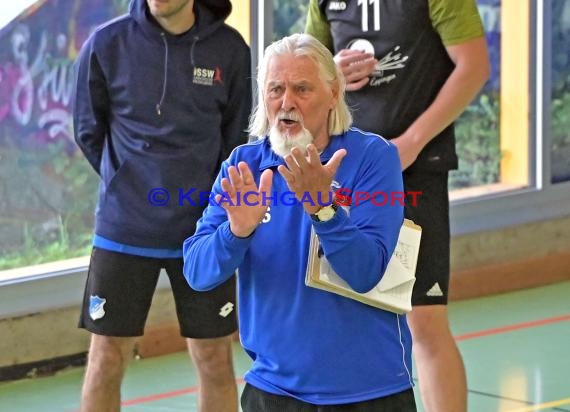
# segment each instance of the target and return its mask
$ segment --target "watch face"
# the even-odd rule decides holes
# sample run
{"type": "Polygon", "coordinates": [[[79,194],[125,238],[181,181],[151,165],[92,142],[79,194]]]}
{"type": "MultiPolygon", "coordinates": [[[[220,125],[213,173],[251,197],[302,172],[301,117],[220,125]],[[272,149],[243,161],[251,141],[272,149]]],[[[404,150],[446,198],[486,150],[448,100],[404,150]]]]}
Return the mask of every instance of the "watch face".
{"type": "Polygon", "coordinates": [[[333,207],[329,205],[330,206],[326,206],[319,210],[316,214],[320,221],[325,221],[329,220],[334,216],[335,212],[334,208],[333,207]]]}

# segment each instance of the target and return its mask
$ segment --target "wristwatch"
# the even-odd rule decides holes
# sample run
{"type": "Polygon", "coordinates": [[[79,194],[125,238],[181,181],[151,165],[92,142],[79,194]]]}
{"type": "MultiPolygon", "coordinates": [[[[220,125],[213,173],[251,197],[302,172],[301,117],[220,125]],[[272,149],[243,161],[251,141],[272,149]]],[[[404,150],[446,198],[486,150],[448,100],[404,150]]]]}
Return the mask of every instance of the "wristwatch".
{"type": "Polygon", "coordinates": [[[314,214],[310,215],[312,219],[313,220],[317,222],[325,222],[333,218],[335,214],[338,209],[338,205],[336,203],[332,203],[332,204],[325,206],[320,209],[314,214]]]}

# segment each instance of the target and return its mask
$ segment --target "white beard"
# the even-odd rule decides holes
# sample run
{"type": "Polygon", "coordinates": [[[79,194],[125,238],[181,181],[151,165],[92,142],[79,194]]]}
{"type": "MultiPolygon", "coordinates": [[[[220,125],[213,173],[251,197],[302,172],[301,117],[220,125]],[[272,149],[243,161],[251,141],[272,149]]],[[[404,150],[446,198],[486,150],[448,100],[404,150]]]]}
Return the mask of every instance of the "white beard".
{"type": "Polygon", "coordinates": [[[290,135],[289,133],[281,133],[275,125],[270,128],[269,137],[272,149],[275,153],[281,157],[284,157],[289,154],[294,147],[299,148],[303,154],[306,154],[308,145],[313,142],[313,137],[309,130],[303,127],[302,131],[294,135],[290,135]]]}

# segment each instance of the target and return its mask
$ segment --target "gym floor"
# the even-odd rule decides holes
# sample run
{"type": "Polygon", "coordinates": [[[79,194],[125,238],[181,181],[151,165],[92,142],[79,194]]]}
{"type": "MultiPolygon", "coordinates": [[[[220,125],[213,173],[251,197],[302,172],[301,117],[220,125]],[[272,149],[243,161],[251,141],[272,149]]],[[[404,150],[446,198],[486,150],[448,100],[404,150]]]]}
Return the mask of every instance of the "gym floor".
{"type": "MultiPolygon", "coordinates": [[[[489,297],[451,303],[449,308],[452,328],[465,362],[468,378],[470,412],[497,412],[570,411],[570,293],[570,281],[548,286],[489,297]]],[[[123,411],[138,412],[196,411],[196,376],[189,359],[184,352],[164,356],[134,361],[128,370],[123,386],[123,411]]],[[[0,411],[21,412],[70,412],[78,410],[83,368],[72,368],[47,377],[0,383],[0,411]]],[[[239,388],[243,387],[243,375],[250,365],[249,359],[236,342],[234,350],[235,369],[239,388]]],[[[416,385],[419,412],[423,410],[416,385]]]]}

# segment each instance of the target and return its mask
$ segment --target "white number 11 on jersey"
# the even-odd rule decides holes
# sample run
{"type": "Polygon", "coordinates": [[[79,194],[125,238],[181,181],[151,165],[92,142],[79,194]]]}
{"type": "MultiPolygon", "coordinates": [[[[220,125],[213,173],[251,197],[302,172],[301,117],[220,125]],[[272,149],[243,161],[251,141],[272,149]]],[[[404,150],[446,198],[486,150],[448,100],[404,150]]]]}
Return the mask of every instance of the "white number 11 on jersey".
{"type": "Polygon", "coordinates": [[[373,14],[374,26],[373,31],[380,31],[380,0],[358,0],[358,6],[362,6],[362,31],[366,33],[369,29],[368,25],[369,21],[368,14],[369,6],[372,5],[373,7],[373,14]]]}

